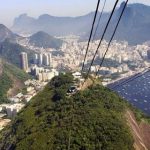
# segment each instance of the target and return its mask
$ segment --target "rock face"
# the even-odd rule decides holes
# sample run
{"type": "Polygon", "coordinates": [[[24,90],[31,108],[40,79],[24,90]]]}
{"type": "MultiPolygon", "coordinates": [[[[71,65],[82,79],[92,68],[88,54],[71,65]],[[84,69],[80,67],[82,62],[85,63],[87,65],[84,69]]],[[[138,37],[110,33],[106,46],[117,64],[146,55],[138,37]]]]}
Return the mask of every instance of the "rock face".
{"type": "MultiPolygon", "coordinates": [[[[37,19],[32,18],[24,14],[15,19],[14,24],[12,28],[13,31],[20,33],[24,32],[31,34],[35,33],[39,31],[43,31],[53,36],[57,36],[73,34],[78,35],[85,35],[84,38],[85,39],[88,37],[89,33],[91,27],[94,14],[93,12],[86,15],[78,17],[59,17],[51,16],[47,14],[42,15],[37,19]]],[[[140,44],[146,41],[150,41],[150,32],[149,28],[150,24],[150,6],[148,6],[141,4],[129,4],[124,14],[115,37],[116,40],[125,40],[129,42],[129,44],[140,44]]],[[[115,13],[107,33],[105,37],[105,39],[109,39],[112,32],[124,5],[124,1],[120,7],[116,9],[115,13]]],[[[110,14],[111,13],[104,13],[102,17],[102,18],[96,38],[96,40],[100,38],[107,20],[110,14]]]]}

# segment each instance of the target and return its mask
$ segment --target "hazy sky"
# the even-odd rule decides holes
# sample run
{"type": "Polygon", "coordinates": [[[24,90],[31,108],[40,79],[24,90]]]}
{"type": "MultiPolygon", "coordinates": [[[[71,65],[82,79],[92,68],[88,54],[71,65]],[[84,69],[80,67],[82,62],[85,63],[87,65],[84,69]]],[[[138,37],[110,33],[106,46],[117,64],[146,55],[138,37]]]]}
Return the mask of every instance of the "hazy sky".
{"type": "MultiPolygon", "coordinates": [[[[48,14],[58,16],[77,16],[85,14],[90,12],[94,10],[96,6],[97,0],[1,0],[0,11],[0,23],[2,23],[8,26],[8,27],[12,26],[13,20],[14,18],[23,13],[27,13],[28,15],[33,17],[37,17],[42,14],[48,14]]],[[[115,1],[116,0],[107,0],[107,3],[105,11],[109,11],[112,7],[115,1]]],[[[129,0],[131,4],[132,3],[143,3],[149,5],[150,5],[150,0],[129,0]]],[[[120,0],[120,4],[122,1],[124,0],[120,0]]],[[[101,0],[102,2],[105,0],[101,0]]]]}

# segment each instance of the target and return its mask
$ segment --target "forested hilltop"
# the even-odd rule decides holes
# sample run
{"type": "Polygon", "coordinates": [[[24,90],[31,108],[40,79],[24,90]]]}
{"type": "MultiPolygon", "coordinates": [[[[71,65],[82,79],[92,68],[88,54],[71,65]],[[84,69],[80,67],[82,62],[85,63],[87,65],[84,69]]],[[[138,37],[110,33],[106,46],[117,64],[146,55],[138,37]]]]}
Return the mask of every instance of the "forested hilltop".
{"type": "Polygon", "coordinates": [[[65,150],[69,149],[76,150],[95,150],[99,149],[106,150],[133,150],[133,139],[130,132],[123,114],[126,107],[126,103],[115,94],[109,90],[99,85],[94,85],[90,87],[84,91],[80,91],[73,96],[66,96],[66,93],[69,86],[72,85],[73,79],[72,75],[66,75],[60,75],[59,77],[55,77],[47,86],[44,90],[35,97],[33,99],[18,115],[10,127],[8,127],[1,133],[0,144],[0,149],[5,149],[28,150],[26,149],[35,150],[65,150]]]}
{"type": "Polygon", "coordinates": [[[34,34],[30,37],[29,38],[29,42],[32,46],[33,45],[37,47],[50,48],[52,48],[59,49],[62,45],[63,41],[59,39],[55,38],[52,36],[51,36],[48,34],[42,31],[40,31],[34,34]]]}

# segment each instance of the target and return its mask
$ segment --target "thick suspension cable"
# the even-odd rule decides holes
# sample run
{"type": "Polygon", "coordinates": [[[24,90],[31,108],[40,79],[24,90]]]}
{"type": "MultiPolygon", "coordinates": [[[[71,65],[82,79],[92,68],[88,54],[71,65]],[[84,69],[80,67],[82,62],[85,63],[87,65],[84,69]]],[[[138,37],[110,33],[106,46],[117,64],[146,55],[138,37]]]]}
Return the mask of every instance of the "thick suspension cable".
{"type": "Polygon", "coordinates": [[[97,73],[96,71],[96,76],[97,76],[101,68],[107,54],[109,50],[109,48],[114,37],[117,30],[122,17],[124,13],[124,12],[129,0],[127,0],[123,8],[120,16],[114,31],[108,45],[103,57],[98,69],[97,73]]]}
{"type": "Polygon", "coordinates": [[[96,36],[97,31],[99,26],[101,22],[102,17],[106,3],[107,0],[105,0],[103,6],[102,10],[101,11],[97,25],[95,31],[93,35],[93,39],[92,42],[93,42],[96,36]]]}
{"type": "Polygon", "coordinates": [[[90,43],[92,36],[95,23],[97,15],[99,9],[100,1],[102,0],[98,0],[96,9],[93,22],[92,25],[91,32],[90,30],[90,35],[87,46],[86,52],[84,57],[84,61],[83,61],[81,73],[83,73],[83,71],[85,64],[86,59],[88,52],[90,44],[90,43]]]}
{"type": "Polygon", "coordinates": [[[88,71],[86,76],[85,81],[86,81],[89,75],[91,68],[91,67],[93,64],[98,51],[100,46],[101,46],[101,44],[103,40],[108,27],[110,22],[115,10],[117,5],[119,1],[120,0],[116,0],[115,4],[109,18],[103,33],[102,37],[96,50],[94,56],[92,60],[88,71]]]}
{"type": "Polygon", "coordinates": [[[138,73],[137,74],[129,78],[130,78],[116,85],[114,85],[113,87],[110,88],[114,90],[117,88],[127,84],[141,77],[142,76],[147,73],[150,72],[150,67],[149,67],[143,71],[142,72],[138,73]],[[146,72],[145,70],[147,70],[146,72]],[[148,70],[147,70],[148,69],[148,70]]]}

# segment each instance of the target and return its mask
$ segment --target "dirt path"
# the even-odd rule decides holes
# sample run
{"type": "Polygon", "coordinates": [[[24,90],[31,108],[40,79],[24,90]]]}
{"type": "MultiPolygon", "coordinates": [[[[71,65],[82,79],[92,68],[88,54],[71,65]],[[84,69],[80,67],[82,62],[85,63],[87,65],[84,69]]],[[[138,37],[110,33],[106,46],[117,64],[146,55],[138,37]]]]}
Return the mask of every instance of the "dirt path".
{"type": "Polygon", "coordinates": [[[150,125],[146,124],[147,123],[142,122],[139,124],[138,124],[134,115],[132,111],[128,110],[126,113],[126,117],[128,122],[129,127],[130,125],[131,131],[132,133],[135,141],[134,146],[135,149],[138,150],[150,150],[150,125]]]}

